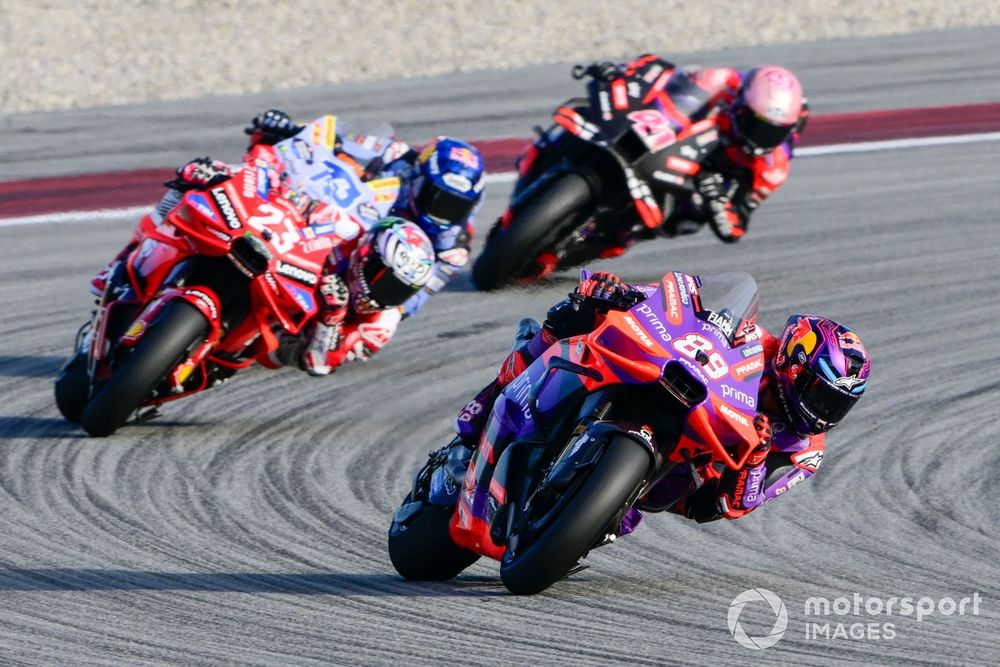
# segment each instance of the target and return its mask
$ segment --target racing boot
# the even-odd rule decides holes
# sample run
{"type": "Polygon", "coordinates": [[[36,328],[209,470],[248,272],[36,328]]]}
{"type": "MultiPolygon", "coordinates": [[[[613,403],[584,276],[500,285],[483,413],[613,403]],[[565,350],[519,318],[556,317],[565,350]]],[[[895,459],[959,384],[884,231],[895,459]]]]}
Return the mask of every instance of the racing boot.
{"type": "Polygon", "coordinates": [[[91,294],[100,299],[103,295],[107,286],[107,282],[112,274],[117,268],[119,263],[125,260],[135,248],[138,242],[134,240],[135,234],[132,239],[118,254],[115,258],[90,281],[89,290],[91,294]]]}

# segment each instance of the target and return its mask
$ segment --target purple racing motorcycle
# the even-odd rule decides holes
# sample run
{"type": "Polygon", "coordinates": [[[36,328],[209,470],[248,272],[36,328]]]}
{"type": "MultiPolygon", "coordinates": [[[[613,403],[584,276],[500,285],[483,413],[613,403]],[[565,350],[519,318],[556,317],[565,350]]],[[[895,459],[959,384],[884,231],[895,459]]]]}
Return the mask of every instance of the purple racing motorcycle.
{"type": "Polygon", "coordinates": [[[571,572],[590,550],[613,541],[626,514],[666,474],[684,479],[672,504],[704,483],[695,466],[740,469],[759,442],[753,423],[760,379],[765,363],[756,323],[758,296],[756,282],[747,274],[731,273],[702,278],[674,271],[656,285],[641,287],[647,296],[627,311],[609,311],[600,325],[590,333],[557,341],[502,391],[472,453],[460,438],[434,452],[415,478],[412,489],[393,516],[388,539],[389,554],[396,571],[409,580],[448,580],[484,555],[500,561],[503,584],[514,594],[537,594],[571,572]]]}

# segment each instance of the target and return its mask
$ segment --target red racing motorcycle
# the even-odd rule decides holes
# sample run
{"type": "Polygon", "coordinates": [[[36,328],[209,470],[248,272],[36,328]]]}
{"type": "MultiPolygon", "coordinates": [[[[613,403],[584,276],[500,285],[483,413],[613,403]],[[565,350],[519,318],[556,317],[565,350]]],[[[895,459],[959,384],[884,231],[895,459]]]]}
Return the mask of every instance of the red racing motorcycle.
{"type": "Polygon", "coordinates": [[[325,225],[306,226],[298,208],[269,189],[269,169],[261,162],[243,167],[233,178],[205,192],[191,191],[157,226],[148,214],[140,224],[144,236],[129,255],[112,268],[92,319],[78,333],[75,352],[62,369],[54,385],[58,409],[69,422],[80,423],[91,436],[106,436],[115,432],[133,412],[196,393],[229,379],[235,372],[256,362],[274,368],[267,356],[278,348],[281,333],[298,334],[318,311],[315,293],[327,255],[346,239],[363,232],[363,227],[346,212],[338,211],[339,218],[325,225]]]}

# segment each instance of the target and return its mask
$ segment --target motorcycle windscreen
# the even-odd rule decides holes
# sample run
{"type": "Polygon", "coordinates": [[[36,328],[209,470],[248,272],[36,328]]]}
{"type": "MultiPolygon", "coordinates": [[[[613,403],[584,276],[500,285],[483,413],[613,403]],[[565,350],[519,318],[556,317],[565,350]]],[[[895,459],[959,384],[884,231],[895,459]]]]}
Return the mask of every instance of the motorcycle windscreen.
{"type": "Polygon", "coordinates": [[[707,112],[711,107],[711,97],[707,90],[694,83],[686,72],[678,71],[673,74],[667,84],[665,91],[678,111],[694,121],[705,117],[707,112]]]}
{"type": "Polygon", "coordinates": [[[363,165],[367,166],[368,162],[377,157],[381,157],[392,142],[396,140],[396,133],[392,125],[387,122],[363,122],[352,119],[338,119],[338,133],[342,142],[342,150],[363,165]]]}
{"type": "Polygon", "coordinates": [[[702,310],[717,313],[727,310],[731,314],[734,329],[739,329],[738,323],[756,318],[759,308],[759,296],[758,287],[753,277],[744,272],[725,272],[698,276],[700,282],[699,293],[702,310]]]}

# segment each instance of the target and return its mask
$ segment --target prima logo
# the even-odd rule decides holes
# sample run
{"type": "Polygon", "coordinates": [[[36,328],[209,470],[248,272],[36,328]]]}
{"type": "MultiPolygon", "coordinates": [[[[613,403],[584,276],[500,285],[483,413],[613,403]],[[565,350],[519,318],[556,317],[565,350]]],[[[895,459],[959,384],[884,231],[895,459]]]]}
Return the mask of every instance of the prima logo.
{"type": "Polygon", "coordinates": [[[648,305],[642,304],[637,308],[637,312],[641,314],[645,317],[653,331],[665,342],[670,342],[672,338],[665,326],[652,309],[648,305]]]}
{"type": "Polygon", "coordinates": [[[747,393],[739,390],[732,386],[727,384],[722,384],[722,394],[723,398],[734,399],[747,405],[752,408],[755,408],[756,404],[756,398],[747,393]]]}

